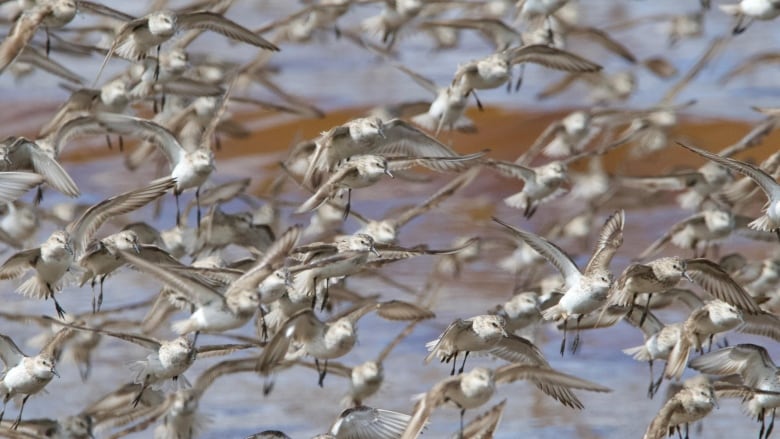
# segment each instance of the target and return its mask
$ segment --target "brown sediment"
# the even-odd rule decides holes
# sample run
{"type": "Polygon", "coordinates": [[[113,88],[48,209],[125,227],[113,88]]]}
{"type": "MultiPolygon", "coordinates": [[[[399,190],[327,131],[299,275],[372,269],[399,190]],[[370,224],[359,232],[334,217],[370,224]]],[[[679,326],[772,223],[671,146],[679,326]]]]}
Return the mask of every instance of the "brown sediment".
{"type": "MultiPolygon", "coordinates": [[[[525,151],[549,124],[567,115],[572,110],[564,110],[548,112],[535,112],[487,106],[484,111],[470,109],[467,114],[476,124],[478,132],[474,134],[442,133],[439,139],[463,153],[467,153],[490,149],[490,157],[512,161],[525,151]]],[[[238,113],[236,119],[251,128],[251,134],[244,138],[220,138],[221,149],[217,152],[217,159],[251,155],[283,152],[297,141],[314,138],[320,133],[365,113],[365,109],[344,109],[329,112],[326,117],[319,119],[272,119],[267,111],[238,113]]],[[[716,151],[737,141],[748,132],[752,125],[744,121],[721,119],[704,119],[689,117],[682,119],[670,136],[670,140],[681,139],[707,149],[716,151]]],[[[621,173],[649,175],[684,166],[700,166],[704,160],[671,144],[668,148],[639,159],[627,159],[627,148],[619,148],[606,156],[605,164],[609,172],[619,168],[621,173]]],[[[106,147],[106,142],[101,139],[80,144],[77,140],[63,152],[63,160],[81,162],[117,154],[115,140],[113,150],[106,147]]],[[[738,157],[757,161],[776,151],[780,142],[780,131],[775,131],[768,136],[759,147],[753,148],[738,157]]],[[[29,111],[21,111],[7,117],[6,126],[18,126],[19,121],[41,113],[41,109],[37,107],[29,111]]],[[[31,129],[28,123],[22,123],[22,129],[26,131],[31,129]]],[[[134,142],[124,142],[131,149],[134,142]]],[[[25,134],[34,137],[34,131],[25,134]]]]}

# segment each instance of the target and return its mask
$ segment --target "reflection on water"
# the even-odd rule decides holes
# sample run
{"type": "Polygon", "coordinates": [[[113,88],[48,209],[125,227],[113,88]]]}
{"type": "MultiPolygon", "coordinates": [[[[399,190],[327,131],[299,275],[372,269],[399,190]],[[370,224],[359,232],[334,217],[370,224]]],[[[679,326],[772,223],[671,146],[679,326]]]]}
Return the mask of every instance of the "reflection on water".
{"type": "MultiPolygon", "coordinates": [[[[643,341],[640,332],[622,323],[615,327],[584,335],[580,354],[561,358],[557,353],[561,335],[552,328],[544,328],[537,341],[554,367],[613,388],[613,394],[578,393],[586,407],[583,411],[567,410],[526,383],[501,386],[493,401],[510,398],[497,438],[537,437],[640,437],[662,401],[646,399],[647,367],[620,352],[643,341]]],[[[316,374],[309,369],[294,369],[278,375],[274,393],[262,396],[263,381],[251,373],[226,377],[209,390],[199,409],[212,418],[202,437],[241,437],[265,428],[281,429],[294,437],[306,437],[324,431],[340,410],[336,404],[348,387],[340,377],[328,376],[323,389],[316,386],[316,374]]],[[[424,91],[388,66],[342,40],[286,47],[272,61],[281,68],[278,82],[323,108],[339,110],[427,97],[424,91]]],[[[435,310],[437,320],[421,324],[411,337],[396,349],[386,363],[386,382],[380,394],[366,402],[370,405],[407,412],[413,407],[408,396],[425,391],[448,373],[449,367],[436,364],[423,366],[424,343],[436,337],[451,320],[484,312],[511,296],[514,277],[497,269],[498,253],[468,268],[460,281],[447,283],[435,310]]],[[[695,98],[699,103],[686,112],[693,117],[676,131],[702,145],[725,146],[741,136],[747,127],[735,121],[693,119],[700,116],[759,119],[748,110],[749,105],[774,105],[774,75],[758,73],[724,88],[715,82],[729,68],[780,37],[777,23],[757,23],[744,35],[733,40],[718,60],[678,97],[679,101],[695,98]]],[[[481,132],[475,136],[443,135],[461,152],[492,148],[492,157],[514,159],[550,122],[561,116],[560,107],[586,106],[582,87],[540,104],[533,98],[549,80],[561,75],[530,66],[520,92],[508,94],[502,89],[486,91],[479,96],[491,106],[484,113],[469,110],[481,132]]],[[[550,221],[563,215],[564,204],[544,205],[530,222],[499,202],[518,184],[484,173],[479,181],[439,208],[439,214],[415,220],[404,229],[400,244],[411,246],[424,242],[434,248],[448,246],[455,235],[494,236],[501,234],[489,222],[491,214],[535,231],[550,221]]],[[[215,183],[246,175],[254,176],[257,193],[284,149],[297,138],[308,138],[356,114],[356,110],[343,110],[323,120],[300,120],[288,117],[259,118],[256,113],[240,113],[237,117],[255,131],[251,137],[224,143],[219,155],[215,183]]],[[[104,339],[94,359],[93,376],[83,386],[72,363],[60,366],[61,377],[48,386],[49,395],[36,398],[26,407],[26,417],[57,417],[71,414],[129,378],[124,364],[144,354],[141,350],[117,340],[104,339]]],[[[105,145],[93,142],[65,152],[66,166],[84,192],[84,201],[94,202],[152,177],[151,168],[131,174],[105,145]]],[[[35,101],[17,111],[0,113],[2,135],[34,132],[66,95],[52,79],[38,72],[15,86],[9,75],[0,76],[0,92],[5,102],[35,101]]],[[[616,36],[640,57],[664,55],[683,72],[695,61],[711,37],[730,29],[729,19],[717,11],[711,11],[704,38],[667,49],[660,25],[645,25],[634,31],[616,32],[616,36]]],[[[424,35],[410,35],[402,41],[403,57],[399,60],[442,84],[449,82],[458,63],[486,54],[488,47],[472,35],[465,35],[460,50],[433,53],[424,35]]],[[[688,215],[676,208],[646,206],[628,211],[625,242],[612,267],[617,274],[629,263],[632,255],[660,235],[667,227],[688,215]]],[[[397,207],[422,200],[444,181],[439,176],[430,186],[394,180],[354,194],[354,209],[374,218],[397,207]]],[[[698,7],[697,1],[621,1],[584,1],[581,10],[584,21],[595,25],[660,12],[680,12],[698,7]]],[[[400,326],[368,315],[359,325],[359,347],[339,361],[350,366],[375,357],[400,326]]],[[[158,283],[124,270],[105,283],[106,307],[138,301],[157,293],[158,283]]],[[[753,434],[757,426],[740,412],[738,401],[724,401],[704,428],[704,437],[733,437],[753,434]]],[[[281,16],[298,6],[284,2],[259,2],[257,9],[246,1],[227,14],[240,22],[260,24],[281,16]]],[[[388,266],[384,271],[415,290],[423,290],[434,259],[420,258],[388,266]]],[[[650,175],[677,162],[700,165],[700,159],[669,148],[640,163],[629,163],[619,171],[650,175]]],[[[638,107],[652,105],[670,84],[638,69],[640,92],[625,105],[638,107]]],[[[6,282],[5,311],[38,314],[51,312],[51,304],[32,301],[11,293],[11,284],[6,282]]],[[[442,438],[457,430],[457,410],[437,410],[424,437],[442,438]]],[[[356,278],[349,281],[349,287],[362,293],[410,299],[403,291],[372,280],[356,278]]],[[[74,313],[88,310],[90,291],[69,286],[60,296],[64,308],[74,313]]],[[[633,67],[584,43],[575,43],[571,49],[603,61],[609,72],[633,67]]],[[[761,257],[777,246],[733,239],[726,243],[721,252],[741,251],[761,257]]],[[[201,47],[222,47],[237,60],[252,57],[253,51],[205,36],[201,47]]],[[[4,323],[2,332],[20,341],[35,334],[33,326],[4,323]]],[[[166,198],[162,216],[152,222],[158,227],[171,227],[175,217],[172,199],[166,198]]],[[[192,380],[216,359],[199,360],[187,375],[192,380]]],[[[613,170],[624,161],[622,151],[607,157],[608,167],[613,170]]],[[[678,321],[685,315],[673,310],[658,314],[666,322],[678,321]]],[[[98,58],[82,64],[85,77],[97,71],[98,58]]],[[[501,364],[485,358],[471,357],[469,366],[501,364]]],[[[304,192],[292,188],[283,198],[300,202],[304,192]]],[[[583,247],[581,243],[563,241],[558,244],[574,253],[583,247]]],[[[777,136],[772,136],[755,155],[773,150],[777,136]]],[[[63,200],[54,193],[47,195],[44,206],[63,200]]],[[[304,222],[307,217],[287,216],[284,223],[304,222]]],[[[360,225],[349,219],[344,230],[351,233],[360,225]]],[[[779,353],[773,343],[761,340],[775,356],[779,353]]],[[[749,338],[730,335],[732,345],[749,338]]],[[[114,2],[116,6],[134,12],[126,2],[114,2]]],[[[222,339],[203,336],[202,343],[218,342],[222,339]]],[[[127,318],[142,318],[141,311],[128,313],[127,318]]],[[[148,207],[135,217],[151,217],[148,207]]],[[[227,205],[226,211],[240,210],[240,205],[227,205]]],[[[133,437],[150,437],[147,431],[133,437]]],[[[250,334],[250,327],[236,332],[250,334]]]]}

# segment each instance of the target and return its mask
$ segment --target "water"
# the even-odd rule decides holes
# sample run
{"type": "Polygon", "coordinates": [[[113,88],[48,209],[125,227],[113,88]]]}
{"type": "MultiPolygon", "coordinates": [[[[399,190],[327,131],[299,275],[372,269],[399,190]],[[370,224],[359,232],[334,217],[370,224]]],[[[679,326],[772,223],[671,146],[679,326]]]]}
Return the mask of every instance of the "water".
{"type": "MultiPolygon", "coordinates": [[[[307,46],[286,46],[272,61],[282,69],[276,80],[294,93],[334,113],[324,120],[301,120],[285,116],[260,119],[255,113],[238,113],[254,132],[250,138],[223,143],[214,182],[252,175],[257,193],[285,149],[297,136],[310,137],[357,114],[354,108],[428,97],[426,92],[384,63],[343,41],[328,41],[307,46]]],[[[642,343],[640,332],[622,323],[612,328],[583,334],[583,346],[576,356],[559,357],[560,333],[548,326],[539,333],[538,344],[554,367],[613,388],[613,394],[577,393],[587,408],[581,411],[566,409],[525,382],[501,386],[490,404],[509,398],[497,438],[558,437],[609,438],[639,437],[660,407],[662,398],[646,399],[647,365],[633,361],[620,350],[642,343]]],[[[348,388],[346,380],[330,375],[319,389],[314,371],[299,368],[278,375],[274,393],[262,396],[263,380],[250,373],[221,378],[206,394],[199,409],[211,419],[201,438],[241,437],[265,429],[280,429],[295,437],[307,437],[326,430],[339,411],[338,402],[348,388]]],[[[441,299],[434,307],[437,319],[422,324],[386,361],[386,381],[380,394],[365,402],[371,406],[411,412],[410,395],[424,392],[448,374],[449,366],[435,363],[423,367],[424,343],[435,338],[451,320],[483,313],[511,296],[513,279],[494,264],[502,252],[466,269],[460,281],[447,283],[441,299]]],[[[717,84],[717,78],[742,60],[765,49],[780,37],[777,23],[758,23],[729,43],[725,52],[679,95],[678,102],[697,99],[677,133],[712,147],[727,145],[745,132],[746,126],[720,118],[758,120],[749,105],[775,105],[777,92],[770,66],[725,87],[717,84]]],[[[535,101],[536,92],[560,73],[529,66],[520,92],[508,94],[502,89],[481,92],[480,98],[491,107],[485,113],[469,110],[481,131],[479,135],[445,137],[461,152],[492,148],[491,156],[513,159],[565,108],[588,106],[581,86],[546,102],[535,101]]],[[[485,171],[477,182],[429,215],[411,222],[401,233],[400,244],[412,246],[424,241],[433,248],[447,247],[455,236],[503,236],[489,220],[492,214],[521,227],[536,230],[565,214],[562,202],[543,206],[529,223],[499,201],[521,186],[485,171]]],[[[145,355],[141,349],[118,340],[104,339],[93,360],[93,376],[82,385],[75,366],[67,362],[59,366],[62,378],[51,381],[47,394],[30,399],[24,418],[59,417],[72,414],[130,379],[124,364],[145,355]]],[[[71,145],[64,154],[67,167],[84,193],[83,202],[95,202],[152,178],[152,170],[130,173],[117,155],[98,142],[71,145]]],[[[15,110],[0,113],[0,135],[31,134],[67,96],[50,77],[38,72],[16,84],[8,74],[0,76],[0,97],[15,110]]],[[[666,48],[662,25],[650,25],[613,34],[640,58],[662,54],[685,73],[713,37],[730,31],[730,19],[715,9],[708,14],[705,37],[666,48]]],[[[424,34],[409,35],[402,40],[399,61],[445,85],[459,63],[485,55],[490,49],[473,35],[466,33],[461,49],[434,53],[424,34]]],[[[617,274],[628,264],[631,256],[658,237],[667,227],[688,215],[671,205],[628,210],[625,242],[611,269],[617,274]]],[[[393,180],[355,193],[353,209],[372,217],[423,199],[446,181],[439,177],[430,186],[393,180]]],[[[620,19],[657,13],[694,10],[696,1],[613,2],[583,0],[580,9],[584,22],[599,25],[620,19]]],[[[374,357],[403,325],[368,315],[359,324],[359,345],[339,362],[351,366],[374,357]]],[[[722,401],[697,437],[751,437],[759,427],[740,412],[738,400],[722,401]]],[[[105,308],[133,302],[156,295],[159,283],[125,269],[105,283],[105,308]]],[[[285,2],[240,3],[227,16],[252,27],[282,16],[295,8],[285,2]]],[[[390,265],[382,270],[415,290],[423,289],[434,258],[423,257],[390,265]]],[[[630,172],[652,174],[678,163],[701,164],[699,159],[669,148],[642,163],[629,165],[630,172]]],[[[637,108],[654,104],[670,84],[637,69],[640,91],[624,105],[637,108]]],[[[220,37],[204,36],[192,49],[223,53],[237,61],[249,59],[255,52],[250,48],[224,43],[220,37]]],[[[6,282],[5,312],[52,314],[51,303],[35,302],[11,293],[13,282],[6,282]]],[[[445,437],[457,430],[458,411],[444,408],[435,412],[424,437],[445,437]]],[[[91,295],[88,288],[68,287],[58,296],[69,313],[88,312],[91,295]]],[[[403,292],[372,280],[350,279],[349,287],[362,293],[414,300],[403,292]]],[[[586,43],[574,43],[570,49],[603,63],[608,72],[633,68],[586,43]]],[[[741,251],[761,258],[776,248],[776,243],[760,244],[730,238],[722,252],[741,251]]],[[[1,330],[15,339],[27,354],[36,350],[23,343],[39,330],[33,325],[5,321],[1,330]]],[[[150,221],[157,227],[171,227],[175,218],[172,197],[166,197],[162,217],[150,221]]],[[[777,357],[775,342],[729,334],[729,343],[751,340],[766,346],[777,357]]],[[[80,70],[89,83],[101,60],[80,61],[80,70]]],[[[187,374],[190,381],[218,359],[199,360],[187,374]]],[[[677,309],[659,313],[664,322],[680,321],[685,315],[677,309]]],[[[502,362],[471,356],[468,365],[498,367],[502,362]]],[[[347,27],[374,10],[369,6],[344,18],[347,27]]],[[[283,198],[300,202],[306,194],[292,188],[283,198]]],[[[115,6],[136,14],[142,10],[137,5],[115,2],[115,6]]],[[[582,247],[580,243],[563,241],[559,245],[574,253],[582,247]]],[[[103,78],[117,72],[124,62],[113,60],[103,78]]],[[[133,214],[133,219],[151,219],[150,207],[133,214]]],[[[608,158],[609,169],[615,169],[623,156],[619,153],[608,158]]],[[[44,206],[63,200],[57,194],[47,193],[44,206]]],[[[285,216],[285,224],[305,221],[307,217],[285,216]]],[[[777,137],[771,137],[761,151],[771,151],[777,137]]],[[[353,232],[359,225],[349,219],[344,230],[353,232]]],[[[218,338],[203,336],[202,343],[221,342],[218,338]]],[[[91,19],[79,18],[77,25],[89,24],[91,19]]],[[[257,87],[249,95],[266,96],[257,87]]],[[[150,437],[149,429],[132,437],[150,437]]],[[[228,205],[226,211],[237,211],[240,205],[228,205]]],[[[141,318],[140,311],[122,317],[141,318]]],[[[171,337],[167,329],[156,336],[171,337]]],[[[251,334],[250,327],[235,332],[251,334]]],[[[51,228],[40,231],[41,240],[51,228]]],[[[100,237],[112,230],[107,225],[100,237]]]]}

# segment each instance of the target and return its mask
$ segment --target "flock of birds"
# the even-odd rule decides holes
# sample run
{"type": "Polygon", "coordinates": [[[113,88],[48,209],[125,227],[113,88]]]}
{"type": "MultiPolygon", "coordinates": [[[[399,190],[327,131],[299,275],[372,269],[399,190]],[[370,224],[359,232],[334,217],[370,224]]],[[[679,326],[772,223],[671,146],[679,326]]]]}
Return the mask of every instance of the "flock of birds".
{"type": "MultiPolygon", "coordinates": [[[[140,18],[87,0],[20,0],[0,47],[0,71],[22,76],[38,68],[67,81],[71,96],[33,138],[12,136],[0,141],[0,200],[6,206],[0,222],[0,238],[10,254],[0,267],[0,280],[28,299],[52,302],[52,314],[43,316],[1,311],[0,358],[6,366],[0,378],[0,438],[115,438],[152,429],[155,438],[191,438],[208,429],[197,409],[216,381],[231,373],[256,374],[266,394],[291,390],[273,383],[289,369],[313,369],[311,385],[324,386],[328,374],[346,377],[350,385],[336,421],[321,438],[380,439],[419,437],[446,405],[461,411],[455,438],[489,438],[498,433],[506,400],[466,423],[465,412],[483,407],[506,382],[527,381],[571,411],[585,408],[575,391],[610,392],[616,389],[555,369],[534,342],[540,326],[554,323],[561,332],[560,355],[577,355],[582,332],[624,323],[641,331],[645,343],[623,351],[650,366],[649,397],[653,399],[665,379],[672,390],[643,437],[688,436],[689,426],[710,414],[721,398],[740,398],[748,415],[760,421],[759,439],[770,437],[780,399],[779,371],[761,342],[780,339],[780,254],[776,250],[780,236],[780,151],[758,164],[733,157],[760,144],[780,120],[780,109],[758,108],[767,117],[727,149],[713,153],[672,136],[678,112],[692,104],[674,102],[680,91],[753,21],[772,20],[780,14],[777,0],[746,0],[714,10],[703,0],[690,15],[652,18],[670,22],[669,44],[700,35],[708,16],[725,12],[734,16],[734,26],[712,41],[697,63],[653,107],[631,110],[615,106],[637,87],[631,76],[609,75],[598,62],[564,48],[568,39],[588,40],[661,79],[677,75],[675,67],[660,57],[640,60],[608,30],[577,24],[575,2],[564,0],[324,0],[307,3],[296,13],[254,30],[225,17],[232,0],[205,0],[171,11],[159,0],[140,18]],[[275,84],[268,74],[275,53],[291,45],[343,38],[431,91],[431,100],[384,106],[293,145],[268,182],[266,196],[251,196],[249,178],[212,183],[220,136],[240,136],[245,130],[227,111],[229,104],[248,104],[307,117],[321,117],[321,110],[275,84]],[[447,139],[451,131],[472,132],[480,127],[464,114],[472,99],[480,110],[482,90],[522,87],[522,70],[527,63],[567,73],[563,80],[545,89],[540,97],[553,96],[579,80],[591,87],[596,104],[553,123],[515,162],[491,158],[489,150],[463,155],[447,139]],[[436,385],[416,396],[405,413],[373,407],[385,376],[383,361],[420,325],[429,325],[448,286],[475,262],[495,264],[515,275],[514,295],[505,303],[464,313],[426,346],[429,354],[419,361],[452,363],[436,385]],[[546,218],[547,230],[535,234],[515,218],[493,218],[491,235],[458,237],[449,248],[398,245],[402,227],[422,215],[447,218],[436,209],[488,171],[523,182],[521,191],[503,200],[526,218],[548,215],[553,204],[566,203],[566,218],[546,218]],[[24,411],[58,374],[57,366],[66,355],[76,362],[86,390],[101,338],[133,343],[146,350],[117,379],[117,388],[66,419],[25,419],[24,411]],[[118,145],[128,168],[155,167],[156,178],[94,204],[53,205],[46,200],[53,190],[77,199],[80,187],[59,160],[60,153],[75,137],[105,138],[111,149],[118,145]],[[636,256],[621,273],[613,273],[610,262],[621,249],[630,197],[676,192],[679,208],[691,213],[636,256]],[[456,48],[460,32],[478,31],[492,46],[480,60],[463,60],[448,85],[439,85],[394,60],[411,30],[431,36],[440,50],[456,48]],[[424,201],[378,221],[367,218],[352,206],[352,193],[394,179],[425,185],[430,176],[412,167],[455,175],[424,201]],[[611,175],[603,169],[602,158],[618,148],[637,159],[666,147],[702,158],[701,168],[641,177],[611,175]],[[371,312],[386,320],[407,322],[375,359],[351,367],[336,361],[358,348],[356,325],[371,312]],[[163,287],[144,301],[104,308],[103,283],[118,270],[134,270],[163,287]],[[256,49],[257,57],[241,64],[204,56],[189,47],[206,30],[256,49]],[[433,270],[422,289],[405,285],[403,277],[381,273],[385,265],[412,258],[433,258],[433,270]],[[135,211],[160,202],[170,192],[176,199],[176,219],[168,230],[125,218],[135,211]],[[753,261],[738,253],[719,254],[718,242],[734,234],[765,243],[769,257],[753,261]],[[414,295],[383,297],[350,290],[351,277],[365,276],[414,295]],[[103,56],[91,87],[57,58],[103,56]],[[26,355],[13,337],[18,325],[44,327],[35,355],[26,355]],[[67,310],[60,304],[61,295],[92,287],[92,305],[67,310]],[[756,344],[717,344],[713,339],[733,331],[754,335],[756,344]],[[278,99],[264,102],[241,95],[254,82],[267,87],[278,99]],[[688,310],[682,322],[663,323],[656,310],[679,305],[688,310]],[[572,254],[557,244],[595,237],[594,251],[572,254]],[[495,367],[466,367],[469,354],[486,354],[499,360],[495,367]],[[76,14],[98,15],[100,24],[81,28],[70,25],[76,14]],[[346,16],[354,10],[377,10],[381,12],[353,26],[346,16]],[[194,364],[225,355],[193,379],[186,373],[194,364]],[[127,69],[102,83],[105,67],[124,62],[127,69]],[[362,224],[354,234],[342,232],[349,217],[362,224]],[[587,160],[587,171],[575,174],[568,165],[587,160]],[[279,195],[308,194],[292,206],[279,195]],[[41,222],[55,224],[48,238],[39,233],[41,222]],[[250,207],[235,214],[221,209],[242,203],[250,207]],[[125,318],[128,312],[146,310],[142,320],[125,318]],[[31,190],[37,192],[30,203],[17,200],[31,190]],[[700,373],[678,384],[688,369],[700,373]],[[655,362],[665,363],[660,376],[652,369],[655,362]],[[573,258],[589,255],[584,266],[573,258]],[[240,329],[252,322],[251,336],[240,329]]],[[[285,438],[284,432],[267,430],[251,438],[285,438]]],[[[280,422],[258,418],[258,428],[280,422]]],[[[408,364],[410,377],[422,365],[408,364]]],[[[743,65],[728,77],[748,71],[743,65]]]]}

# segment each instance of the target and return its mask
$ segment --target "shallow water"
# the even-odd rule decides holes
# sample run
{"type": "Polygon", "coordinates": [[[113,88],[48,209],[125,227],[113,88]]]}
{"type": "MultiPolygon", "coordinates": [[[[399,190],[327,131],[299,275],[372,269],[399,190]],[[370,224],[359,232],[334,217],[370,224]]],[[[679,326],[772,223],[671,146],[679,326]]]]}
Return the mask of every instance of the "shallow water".
{"type": "MultiPolygon", "coordinates": [[[[273,167],[295,138],[308,138],[357,114],[358,110],[374,104],[426,98],[426,92],[389,67],[342,41],[329,40],[326,44],[284,47],[272,62],[283,69],[278,81],[292,91],[333,112],[324,120],[301,120],[286,116],[269,118],[235,109],[239,118],[255,131],[250,138],[224,141],[213,182],[219,183],[241,176],[253,176],[255,193],[262,193],[262,183],[274,175],[273,167]]],[[[612,438],[640,437],[662,402],[646,399],[647,365],[633,361],[620,350],[642,343],[641,333],[624,323],[612,328],[584,334],[580,354],[559,357],[560,334],[551,327],[543,328],[537,342],[554,367],[615,389],[607,395],[577,392],[587,409],[571,411],[524,382],[501,386],[491,404],[509,398],[497,438],[554,437],[612,438]]],[[[278,375],[274,393],[262,397],[263,380],[251,373],[223,378],[206,393],[199,410],[211,418],[202,438],[242,437],[262,429],[279,429],[301,439],[326,430],[341,409],[336,405],[348,387],[343,379],[329,375],[323,389],[316,386],[316,373],[307,369],[293,369],[278,375]]],[[[778,93],[770,67],[722,88],[716,79],[738,62],[780,38],[777,22],[754,24],[747,33],[733,40],[719,59],[679,96],[678,101],[698,99],[676,134],[713,149],[728,145],[748,130],[741,120],[760,120],[749,105],[774,105],[778,93]]],[[[386,363],[386,382],[380,394],[366,401],[369,406],[411,412],[410,395],[423,392],[448,374],[449,365],[423,365],[424,343],[436,337],[452,319],[483,313],[511,296],[513,279],[494,264],[500,253],[466,269],[460,281],[447,283],[439,302],[434,307],[437,319],[419,325],[413,334],[395,350],[386,363]]],[[[513,160],[552,121],[564,114],[564,109],[588,106],[582,87],[542,103],[533,97],[557,73],[530,66],[519,94],[501,90],[484,91],[479,97],[490,106],[484,113],[469,110],[481,132],[475,136],[443,135],[461,153],[491,148],[491,156],[513,160]]],[[[533,231],[565,214],[563,202],[542,206],[531,222],[526,220],[499,201],[520,187],[517,182],[506,180],[485,171],[475,183],[433,213],[410,223],[401,235],[400,244],[412,246],[423,242],[434,248],[447,247],[455,236],[503,236],[490,222],[491,214],[533,231]]],[[[142,351],[117,340],[104,339],[94,359],[93,376],[83,385],[73,364],[60,365],[61,377],[47,386],[48,394],[30,400],[24,418],[57,417],[72,414],[129,379],[124,364],[143,355],[142,351]]],[[[65,165],[84,193],[82,201],[95,202],[152,178],[151,168],[134,173],[125,170],[117,153],[98,141],[71,145],[64,154],[65,165]]],[[[10,106],[0,113],[0,135],[32,134],[66,96],[50,77],[37,73],[15,85],[9,75],[0,76],[0,97],[10,106]]],[[[717,11],[711,11],[705,38],[666,48],[660,26],[650,25],[616,35],[640,57],[662,54],[683,72],[695,61],[710,37],[730,30],[729,19],[717,11]]],[[[412,35],[402,42],[402,62],[443,84],[450,80],[457,63],[486,54],[489,48],[471,34],[466,36],[461,50],[435,53],[423,35],[412,35]]],[[[611,266],[618,274],[636,253],[688,213],[668,204],[628,210],[625,244],[611,266]]],[[[427,186],[395,180],[355,193],[353,209],[372,217],[423,199],[446,181],[439,177],[427,186]]],[[[641,1],[637,2],[584,1],[581,8],[584,21],[598,25],[625,17],[697,8],[697,1],[641,1]]],[[[368,316],[359,324],[359,346],[339,361],[350,366],[374,357],[403,325],[368,316]]],[[[723,401],[696,437],[752,437],[759,427],[740,412],[739,401],[723,401]]],[[[607,168],[638,174],[658,173],[679,164],[701,165],[698,157],[669,148],[641,162],[625,162],[623,150],[607,156],[607,168]]],[[[105,283],[106,308],[151,297],[160,288],[157,282],[124,270],[105,283]]],[[[434,258],[424,257],[387,266],[383,271],[416,290],[423,289],[434,258]]],[[[283,2],[262,2],[259,8],[240,4],[227,15],[241,22],[249,14],[255,27],[292,9],[283,2]]],[[[653,105],[669,84],[640,71],[640,92],[624,105],[638,107],[653,105]]],[[[5,282],[5,311],[35,314],[52,314],[51,304],[31,301],[12,293],[13,282],[5,282]]],[[[435,413],[424,437],[445,437],[457,430],[458,411],[444,408],[435,413]]],[[[88,288],[67,287],[59,297],[69,313],[88,312],[91,294],[88,288]]],[[[351,278],[349,287],[362,293],[414,300],[405,293],[375,281],[351,278]]],[[[734,239],[725,242],[721,252],[741,251],[762,258],[778,246],[734,239]]],[[[631,67],[585,44],[575,44],[571,49],[603,62],[610,72],[631,67]]],[[[228,45],[210,36],[199,43],[212,50],[227,48],[229,55],[241,60],[254,54],[245,47],[228,45]]],[[[21,344],[38,330],[32,325],[2,322],[2,330],[21,344]]],[[[172,227],[174,220],[173,197],[166,197],[163,215],[151,222],[157,227],[172,227]]],[[[767,347],[776,358],[780,352],[773,341],[729,334],[729,343],[752,340],[767,347]]],[[[777,133],[749,154],[757,158],[777,149],[777,133]]],[[[198,361],[187,375],[192,381],[217,359],[198,361]]],[[[101,60],[93,59],[80,65],[89,81],[101,60]]],[[[658,313],[665,323],[685,317],[679,310],[658,313]]],[[[469,367],[483,364],[497,367],[503,363],[470,356],[469,367]]],[[[300,202],[305,194],[292,188],[282,198],[300,202]]],[[[579,243],[563,241],[560,246],[575,253],[582,247],[579,243]]],[[[64,200],[55,193],[47,192],[44,206],[64,200]]],[[[150,207],[133,214],[133,219],[150,219],[150,207]]],[[[286,211],[284,224],[306,221],[306,217],[290,217],[286,211]]],[[[344,230],[355,231],[358,225],[349,219],[344,230]]],[[[230,203],[225,210],[235,212],[242,206],[230,203]]],[[[105,78],[123,63],[116,60],[105,78]]],[[[150,429],[132,437],[151,437],[150,429]]],[[[142,313],[133,311],[125,317],[140,318],[142,313]]],[[[204,336],[202,343],[222,340],[204,336]]],[[[361,13],[344,20],[353,24],[361,13]]],[[[237,332],[251,334],[249,326],[237,332]]]]}

